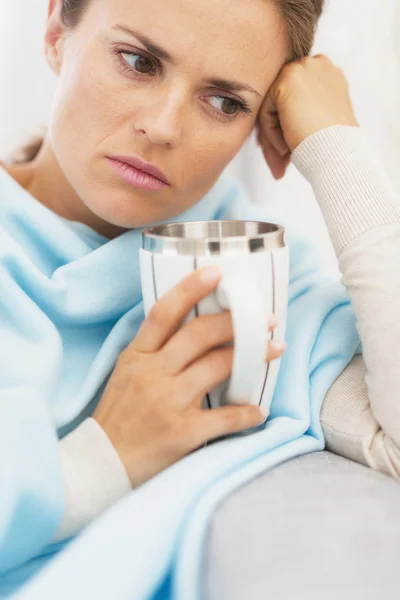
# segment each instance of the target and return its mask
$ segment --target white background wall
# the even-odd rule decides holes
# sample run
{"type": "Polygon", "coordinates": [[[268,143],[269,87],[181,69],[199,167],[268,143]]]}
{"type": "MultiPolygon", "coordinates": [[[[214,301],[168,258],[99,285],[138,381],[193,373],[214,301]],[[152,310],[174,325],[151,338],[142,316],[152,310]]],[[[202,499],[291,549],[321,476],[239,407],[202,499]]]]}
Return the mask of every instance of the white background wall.
{"type": "MultiPolygon", "coordinates": [[[[359,121],[368,132],[391,176],[400,190],[400,0],[327,0],[328,5],[320,24],[314,52],[323,52],[344,69],[349,80],[352,98],[359,121]]],[[[0,0],[0,157],[6,157],[9,152],[32,135],[38,133],[46,124],[56,80],[43,58],[43,34],[48,0],[0,0]]],[[[256,202],[279,203],[294,214],[315,239],[326,258],[327,269],[336,270],[336,261],[323,218],[310,187],[292,166],[283,181],[275,182],[269,173],[261,153],[254,142],[251,138],[228,168],[242,179],[256,202]]]]}

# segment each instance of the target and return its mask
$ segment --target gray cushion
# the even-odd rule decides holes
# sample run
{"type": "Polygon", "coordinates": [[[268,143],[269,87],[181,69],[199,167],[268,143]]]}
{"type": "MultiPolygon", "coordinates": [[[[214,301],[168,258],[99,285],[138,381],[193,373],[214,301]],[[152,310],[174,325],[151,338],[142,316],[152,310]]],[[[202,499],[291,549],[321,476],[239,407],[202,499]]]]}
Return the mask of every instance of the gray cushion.
{"type": "Polygon", "coordinates": [[[208,540],[205,559],[204,600],[315,600],[330,600],[400,598],[400,484],[393,479],[328,452],[319,452],[294,459],[264,474],[243,487],[223,503],[214,514],[208,540]]]}

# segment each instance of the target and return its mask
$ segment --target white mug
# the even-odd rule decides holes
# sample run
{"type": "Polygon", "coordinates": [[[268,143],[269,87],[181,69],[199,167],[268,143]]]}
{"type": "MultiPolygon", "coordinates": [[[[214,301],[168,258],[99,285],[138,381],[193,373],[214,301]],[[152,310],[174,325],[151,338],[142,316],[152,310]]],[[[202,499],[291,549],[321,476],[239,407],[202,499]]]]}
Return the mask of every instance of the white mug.
{"type": "Polygon", "coordinates": [[[145,316],[149,314],[152,307],[166,292],[194,270],[216,264],[223,274],[216,292],[203,299],[187,317],[184,323],[199,316],[231,309],[234,333],[234,356],[231,377],[210,391],[204,399],[203,407],[212,409],[226,404],[253,404],[270,408],[281,362],[280,358],[267,363],[266,358],[269,339],[284,339],[286,328],[289,280],[289,250],[284,238],[285,229],[277,224],[255,221],[201,221],[169,223],[145,229],[142,235],[142,247],[140,251],[140,267],[145,316]],[[269,319],[273,313],[278,317],[278,325],[272,334],[268,330],[269,319]]]}

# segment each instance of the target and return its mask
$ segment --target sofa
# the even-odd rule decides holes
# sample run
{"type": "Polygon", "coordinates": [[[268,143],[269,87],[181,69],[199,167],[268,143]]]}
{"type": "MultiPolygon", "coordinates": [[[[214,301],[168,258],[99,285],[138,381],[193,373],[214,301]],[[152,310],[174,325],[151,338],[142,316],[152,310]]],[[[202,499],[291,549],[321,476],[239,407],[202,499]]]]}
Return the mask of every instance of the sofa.
{"type": "Polygon", "coordinates": [[[400,598],[400,485],[395,479],[326,451],[308,454],[288,461],[248,483],[223,502],[214,514],[210,528],[204,561],[204,600],[375,600],[400,598]]]}

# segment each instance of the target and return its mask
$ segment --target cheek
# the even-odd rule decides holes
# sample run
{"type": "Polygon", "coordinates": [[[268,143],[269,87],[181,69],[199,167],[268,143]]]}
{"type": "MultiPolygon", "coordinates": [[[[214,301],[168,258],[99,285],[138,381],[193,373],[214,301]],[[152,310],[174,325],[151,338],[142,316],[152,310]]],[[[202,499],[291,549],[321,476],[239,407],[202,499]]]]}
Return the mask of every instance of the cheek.
{"type": "Polygon", "coordinates": [[[212,132],[210,128],[204,130],[204,135],[193,136],[190,140],[190,148],[189,152],[182,154],[189,157],[186,161],[186,168],[195,182],[215,180],[218,176],[237,154],[252,131],[253,126],[247,123],[242,126],[229,125],[216,129],[212,132]]]}
{"type": "Polygon", "coordinates": [[[170,217],[190,207],[207,194],[216,182],[225,168],[237,154],[253,128],[246,125],[245,132],[242,127],[235,128],[235,133],[230,132],[228,125],[225,132],[222,128],[212,136],[208,129],[204,137],[199,135],[190,138],[190,142],[180,154],[182,158],[182,181],[180,187],[181,194],[175,197],[175,201],[179,206],[171,207],[166,217],[170,217]]]}
{"type": "Polygon", "coordinates": [[[114,129],[113,114],[117,114],[114,102],[114,109],[109,85],[97,76],[96,70],[90,60],[80,64],[61,73],[53,107],[50,123],[54,138],[62,139],[63,143],[69,142],[70,151],[80,156],[84,154],[89,157],[96,141],[105,137],[109,131],[114,129]]]}

